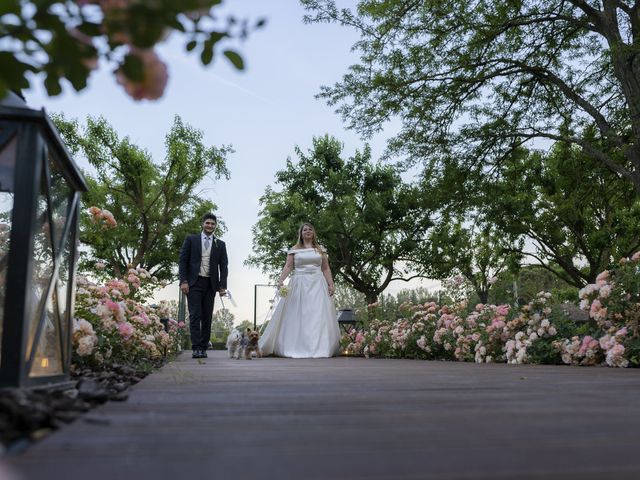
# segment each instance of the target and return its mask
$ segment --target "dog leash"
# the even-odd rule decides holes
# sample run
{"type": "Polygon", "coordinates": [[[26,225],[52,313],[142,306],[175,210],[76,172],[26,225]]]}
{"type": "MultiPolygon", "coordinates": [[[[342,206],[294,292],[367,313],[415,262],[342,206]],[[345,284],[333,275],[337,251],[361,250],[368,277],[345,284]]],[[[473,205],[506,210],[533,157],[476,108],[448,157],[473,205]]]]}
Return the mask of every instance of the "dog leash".
{"type": "Polygon", "coordinates": [[[230,291],[228,290],[226,290],[226,292],[224,296],[220,295],[220,298],[223,308],[226,308],[224,302],[224,297],[226,296],[229,300],[231,304],[234,308],[237,308],[237,305],[232,296],[230,291]]]}
{"type": "Polygon", "coordinates": [[[262,334],[267,325],[271,318],[277,306],[278,301],[282,298],[279,292],[279,288],[276,288],[274,293],[272,297],[269,301],[271,305],[265,317],[260,330],[260,334],[262,334]]]}

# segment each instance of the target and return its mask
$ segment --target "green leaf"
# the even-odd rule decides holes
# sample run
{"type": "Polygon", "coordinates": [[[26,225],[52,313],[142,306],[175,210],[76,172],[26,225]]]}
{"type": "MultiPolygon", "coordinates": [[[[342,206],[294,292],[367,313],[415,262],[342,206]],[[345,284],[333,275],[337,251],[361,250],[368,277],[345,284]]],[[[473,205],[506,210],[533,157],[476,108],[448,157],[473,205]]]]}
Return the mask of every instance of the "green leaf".
{"type": "Polygon", "coordinates": [[[205,65],[209,65],[211,62],[213,58],[214,51],[213,50],[214,46],[213,43],[208,40],[204,42],[203,49],[201,53],[201,60],[204,66],[205,65]]]}
{"type": "Polygon", "coordinates": [[[223,53],[236,69],[240,70],[244,70],[244,62],[241,56],[237,53],[231,50],[225,50],[223,53]]]}
{"type": "Polygon", "coordinates": [[[182,22],[181,22],[176,18],[169,18],[167,22],[167,27],[169,27],[180,32],[184,33],[187,31],[186,30],[182,22]]]}
{"type": "Polygon", "coordinates": [[[186,50],[190,52],[191,51],[197,46],[197,42],[195,40],[191,40],[193,41],[188,42],[186,46],[186,50]]]}
{"type": "Polygon", "coordinates": [[[47,91],[48,95],[53,96],[58,96],[62,91],[59,78],[56,74],[49,72],[44,82],[44,85],[47,91]]]}
{"type": "Polygon", "coordinates": [[[0,3],[0,16],[7,14],[12,14],[19,15],[21,11],[20,3],[19,0],[3,0],[0,3]]]}
{"type": "Polygon", "coordinates": [[[82,90],[87,87],[87,82],[89,71],[81,62],[76,62],[68,71],[66,76],[76,91],[82,90]]]}
{"type": "Polygon", "coordinates": [[[101,36],[103,33],[102,28],[102,24],[89,22],[85,22],[76,27],[80,32],[93,37],[101,36]]]}
{"type": "Polygon", "coordinates": [[[35,72],[37,70],[30,65],[17,60],[11,52],[0,52],[0,65],[3,65],[0,69],[0,81],[10,89],[25,89],[29,87],[29,83],[25,75],[27,71],[35,72]]]}
{"type": "Polygon", "coordinates": [[[127,24],[127,28],[131,34],[134,45],[141,48],[151,48],[162,39],[165,33],[167,26],[164,18],[158,14],[159,12],[144,5],[134,5],[127,10],[130,18],[127,24]]]}

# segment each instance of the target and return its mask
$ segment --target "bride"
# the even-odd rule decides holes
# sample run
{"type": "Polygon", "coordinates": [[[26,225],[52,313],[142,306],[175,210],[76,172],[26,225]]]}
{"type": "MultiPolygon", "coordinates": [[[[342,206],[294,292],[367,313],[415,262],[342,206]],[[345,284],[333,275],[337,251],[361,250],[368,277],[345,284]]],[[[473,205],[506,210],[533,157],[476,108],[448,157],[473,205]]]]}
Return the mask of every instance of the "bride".
{"type": "Polygon", "coordinates": [[[305,222],[300,228],[296,245],[288,251],[287,260],[280,277],[278,286],[281,290],[285,279],[293,271],[286,295],[282,296],[276,304],[268,324],[259,342],[263,355],[273,354],[277,356],[295,358],[312,358],[331,357],[338,352],[340,335],[333,301],[334,285],[325,250],[317,243],[314,226],[305,222]]]}

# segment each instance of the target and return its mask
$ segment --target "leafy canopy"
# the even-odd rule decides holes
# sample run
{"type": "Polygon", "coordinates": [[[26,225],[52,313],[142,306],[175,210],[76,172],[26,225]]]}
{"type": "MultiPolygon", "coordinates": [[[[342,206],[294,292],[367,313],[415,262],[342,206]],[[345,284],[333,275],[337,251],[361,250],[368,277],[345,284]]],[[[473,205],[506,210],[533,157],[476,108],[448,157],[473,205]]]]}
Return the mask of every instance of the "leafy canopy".
{"type": "Polygon", "coordinates": [[[308,12],[306,22],[334,22],[359,30],[360,40],[353,46],[360,55],[360,62],[352,66],[339,83],[322,89],[320,96],[336,107],[349,126],[366,135],[379,131],[390,118],[401,118],[403,128],[390,145],[390,154],[404,154],[412,162],[439,163],[453,157],[470,168],[486,167],[500,161],[515,148],[533,139],[548,139],[578,145],[609,169],[629,181],[640,193],[640,21],[638,2],[628,0],[597,2],[581,0],[453,0],[445,2],[438,0],[359,0],[356,11],[338,8],[334,0],[301,0],[308,12]],[[579,134],[590,124],[596,125],[595,139],[587,138],[579,134]]]}
{"type": "Polygon", "coordinates": [[[216,206],[196,193],[196,189],[208,175],[213,174],[216,179],[230,177],[225,161],[232,150],[229,146],[209,147],[204,144],[202,132],[184,123],[179,116],[175,117],[173,126],[165,138],[166,156],[162,162],[155,163],[148,152],[133,144],[128,137],[121,139],[105,119],[88,117],[86,126],[82,126],[75,120],[67,120],[63,115],[55,115],[53,119],[71,153],[83,156],[95,170],[95,174],[84,173],[90,190],[81,199],[85,208],[96,206],[111,211],[119,224],[118,228],[107,230],[95,225],[88,214],[82,217],[80,241],[89,247],[89,252],[81,258],[80,268],[99,277],[122,277],[130,267],[142,267],[161,280],[172,281],[179,250],[186,235],[200,230],[200,218],[205,212],[215,211],[216,206]],[[104,262],[107,268],[96,268],[96,262],[104,262]]]}
{"type": "Polygon", "coordinates": [[[369,303],[374,302],[391,281],[412,279],[410,268],[411,255],[417,244],[425,240],[427,229],[431,226],[429,197],[414,185],[403,183],[398,167],[371,162],[371,154],[368,146],[347,160],[342,157],[342,144],[335,138],[327,135],[313,139],[313,148],[306,154],[297,148],[298,162],[287,161],[286,168],[276,173],[276,188],[268,187],[261,199],[262,209],[257,223],[253,228],[254,252],[246,263],[261,267],[263,271],[273,273],[280,270],[285,260],[284,252],[294,244],[299,226],[304,222],[311,222],[315,227],[319,240],[327,250],[332,269],[337,281],[346,283],[365,295],[369,303]]]}
{"type": "MultiPolygon", "coordinates": [[[[579,148],[559,142],[546,153],[518,149],[496,169],[495,176],[483,182],[482,193],[478,199],[482,216],[506,235],[528,240],[528,246],[518,251],[575,287],[580,288],[589,283],[595,283],[597,275],[610,267],[611,263],[620,258],[629,256],[640,247],[640,200],[629,182],[609,170],[598,161],[579,148]]],[[[592,129],[584,133],[595,143],[592,129]]]]}
{"type": "MultiPolygon", "coordinates": [[[[229,16],[226,22],[220,22],[218,12],[222,5],[222,0],[1,0],[0,9],[0,98],[4,97],[7,90],[29,89],[33,82],[43,79],[46,90],[52,97],[62,92],[61,80],[66,79],[76,91],[84,89],[91,73],[101,60],[113,68],[118,81],[132,97],[154,99],[162,95],[167,77],[166,67],[152,49],[175,31],[185,39],[184,47],[187,52],[199,52],[202,65],[209,65],[221,45],[246,37],[251,30],[261,27],[266,21],[260,20],[253,25],[229,16]],[[35,77],[30,73],[43,73],[35,77]]],[[[245,66],[242,58],[234,49],[224,48],[222,53],[236,69],[242,70],[245,66]]]]}

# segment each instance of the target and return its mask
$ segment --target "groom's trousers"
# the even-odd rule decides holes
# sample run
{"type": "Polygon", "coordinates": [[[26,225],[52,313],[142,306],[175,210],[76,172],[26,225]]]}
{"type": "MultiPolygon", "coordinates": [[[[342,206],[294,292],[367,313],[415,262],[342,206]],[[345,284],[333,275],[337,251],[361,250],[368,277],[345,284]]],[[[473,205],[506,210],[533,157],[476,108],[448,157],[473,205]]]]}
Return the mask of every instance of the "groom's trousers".
{"type": "Polygon", "coordinates": [[[209,278],[199,276],[195,284],[189,288],[188,299],[190,330],[191,343],[194,350],[197,349],[206,350],[210,341],[212,318],[215,296],[215,292],[212,288],[209,278]]]}

